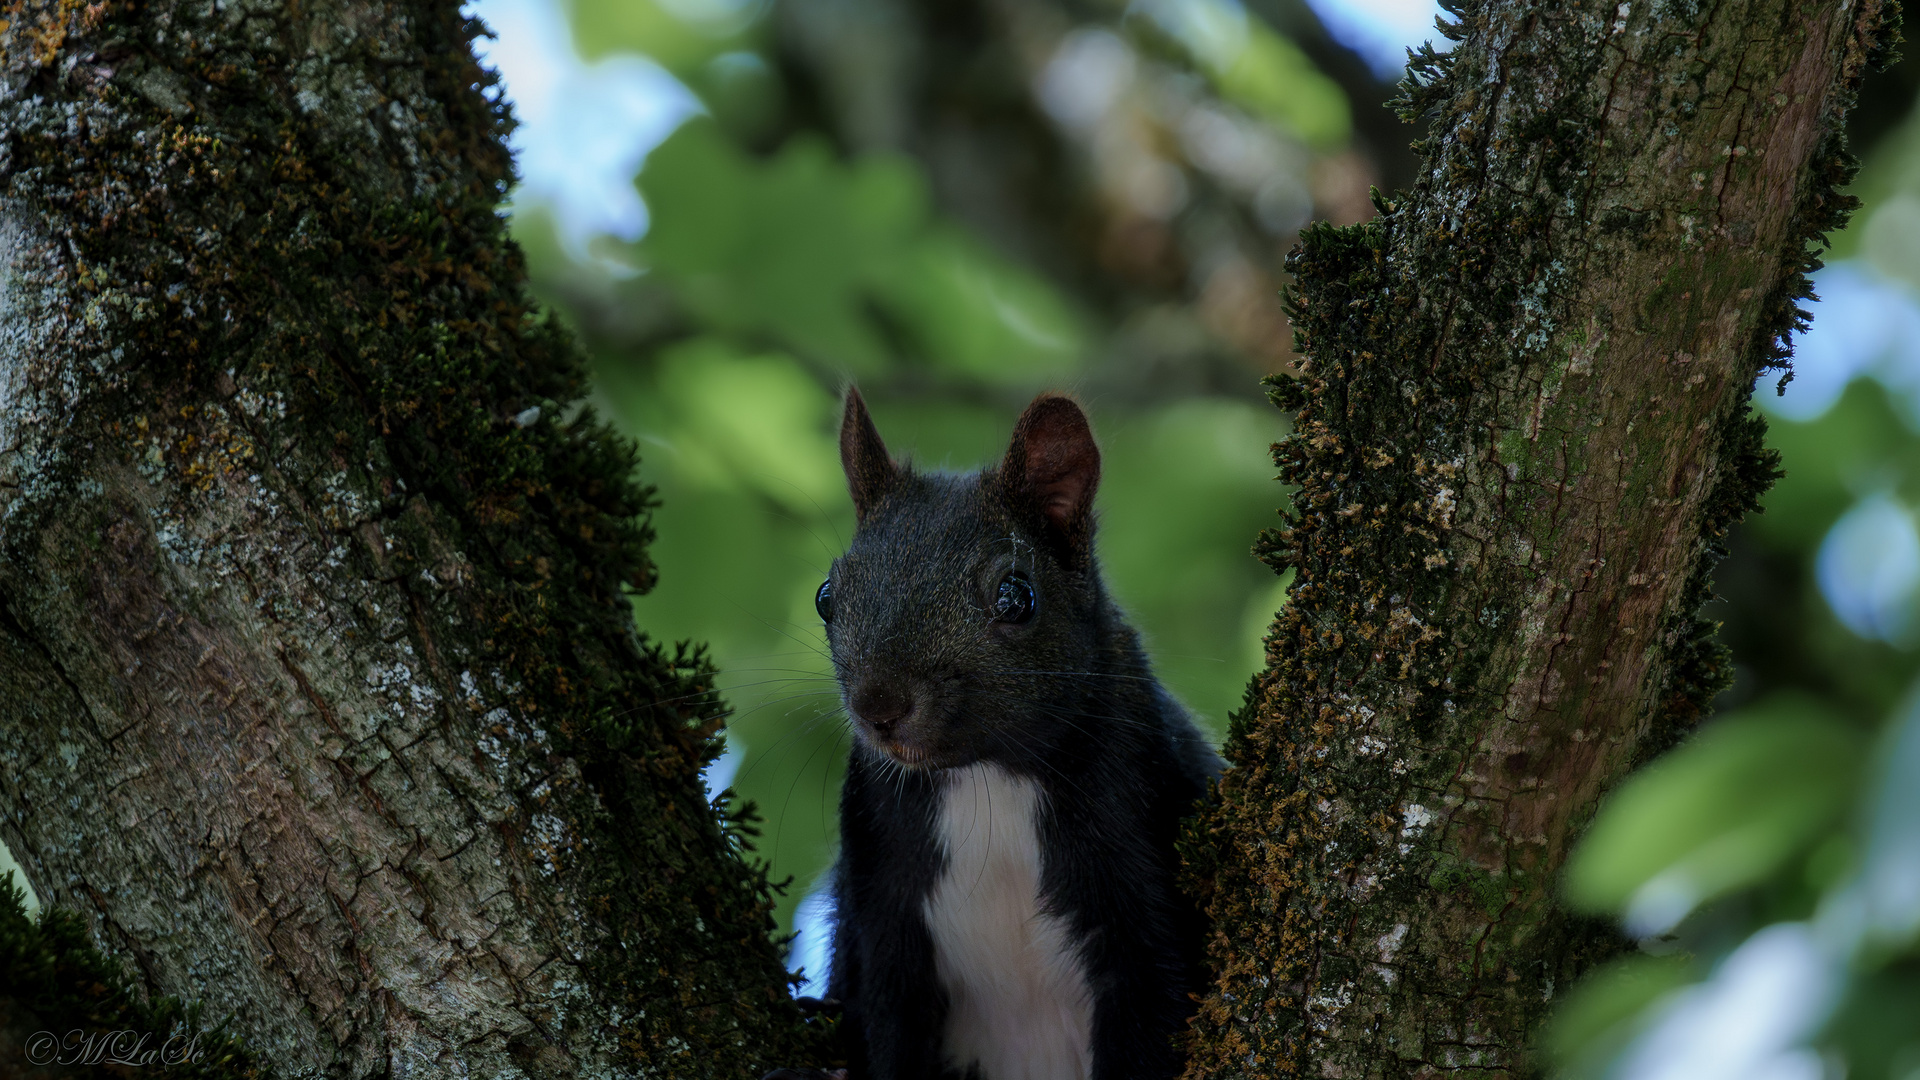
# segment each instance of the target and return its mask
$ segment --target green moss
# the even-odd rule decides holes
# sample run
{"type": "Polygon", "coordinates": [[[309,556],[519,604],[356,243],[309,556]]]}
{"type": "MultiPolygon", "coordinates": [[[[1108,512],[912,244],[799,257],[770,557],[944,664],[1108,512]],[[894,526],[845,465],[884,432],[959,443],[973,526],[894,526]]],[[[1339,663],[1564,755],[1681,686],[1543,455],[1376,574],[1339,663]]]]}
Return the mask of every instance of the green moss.
{"type": "MultiPolygon", "coordinates": [[[[400,4],[383,16],[383,32],[342,43],[329,63],[374,77],[396,125],[368,142],[356,106],[302,107],[300,58],[255,43],[337,36],[292,7],[240,35],[215,9],[170,8],[164,37],[153,7],[116,3],[89,6],[15,4],[14,17],[59,29],[45,54],[11,58],[40,68],[45,93],[0,106],[11,140],[7,196],[40,211],[70,273],[54,282],[86,324],[73,347],[105,378],[74,438],[107,429],[128,461],[157,463],[182,490],[213,498],[218,484],[264,468],[311,500],[317,523],[343,535],[373,520],[392,544],[384,561],[353,545],[354,571],[407,588],[438,638],[500,674],[488,697],[541,725],[588,781],[558,812],[581,840],[564,857],[569,880],[607,939],[587,960],[603,1001],[627,1018],[620,1041],[634,1062],[668,1066],[678,1075],[741,1075],[769,1059],[799,1060],[818,1044],[787,999],[764,868],[746,860],[745,822],[709,808],[698,778],[726,714],[703,652],[684,644],[669,649],[633,633],[629,596],[652,587],[650,489],[635,481],[636,448],[585,407],[586,369],[566,331],[527,297],[523,261],[496,210],[512,179],[506,102],[469,47],[480,28],[447,3],[400,4]],[[453,551],[463,555],[475,581],[456,596],[409,585],[453,551]],[[113,78],[62,77],[74,56],[118,56],[113,78]],[[145,73],[166,71],[181,89],[171,97],[138,91],[145,73]]],[[[88,455],[72,453],[43,478],[47,498],[20,503],[7,535],[21,559],[88,455]]]]}
{"type": "Polygon", "coordinates": [[[1442,893],[1460,892],[1470,897],[1473,904],[1487,917],[1497,917],[1509,903],[1512,886],[1500,876],[1454,858],[1443,855],[1437,861],[1438,865],[1429,876],[1426,883],[1431,890],[1442,893]]]}
{"type": "MultiPolygon", "coordinates": [[[[1551,992],[1621,947],[1610,926],[1560,910],[1552,891],[1557,862],[1584,822],[1570,801],[1540,836],[1508,836],[1499,801],[1535,757],[1562,753],[1554,739],[1626,738],[1643,759],[1691,731],[1728,680],[1727,658],[1700,615],[1724,533],[1779,474],[1745,398],[1751,374],[1781,363],[1815,240],[1844,220],[1844,150],[1831,135],[1809,169],[1782,251],[1682,257],[1644,299],[1613,306],[1607,259],[1679,242],[1670,217],[1605,204],[1635,180],[1598,173],[1635,162],[1608,154],[1591,87],[1609,85],[1611,5],[1515,5],[1465,0],[1451,5],[1459,50],[1416,54],[1398,107],[1429,125],[1419,189],[1381,205],[1381,219],[1354,228],[1308,227],[1288,263],[1296,283],[1289,302],[1302,374],[1270,384],[1270,398],[1298,419],[1273,456],[1292,501],[1254,547],[1259,558],[1297,575],[1225,747],[1234,767],[1182,842],[1194,889],[1215,919],[1216,988],[1195,1019],[1189,1076],[1529,1074],[1528,1032],[1551,992]],[[1575,564],[1563,555],[1562,499],[1598,499],[1628,525],[1669,510],[1678,482],[1667,454],[1623,454],[1618,476],[1590,444],[1619,449],[1631,420],[1659,439],[1704,437],[1692,456],[1716,471],[1682,542],[1687,581],[1663,596],[1673,614],[1618,649],[1654,659],[1647,678],[1662,680],[1652,716],[1593,715],[1590,685],[1559,685],[1529,718],[1524,752],[1488,761],[1481,744],[1507,742],[1508,694],[1542,671],[1514,655],[1522,620],[1573,607],[1580,580],[1544,580],[1575,564]],[[1706,414],[1714,426],[1676,430],[1671,370],[1627,371],[1647,359],[1629,335],[1659,333],[1677,362],[1701,320],[1753,309],[1740,292],[1783,267],[1782,282],[1733,352],[1731,386],[1706,414]],[[1405,933],[1391,982],[1374,974],[1388,942],[1405,933]],[[1471,495],[1471,533],[1454,532],[1449,515],[1471,495]]],[[[1662,106],[1683,118],[1726,71],[1685,63],[1662,106]]],[[[1527,627],[1529,649],[1601,647],[1579,622],[1557,635],[1527,627]]],[[[1579,782],[1596,791],[1629,762],[1617,754],[1579,782]]],[[[1579,609],[1587,619],[1617,618],[1619,599],[1579,609]]],[[[1640,587],[1618,566],[1602,598],[1640,587]]],[[[1860,34],[1876,32],[1877,11],[1854,9],[1860,34]]],[[[1712,23],[1694,49],[1723,49],[1712,23]]]]}
{"type": "Polygon", "coordinates": [[[208,1024],[197,1006],[169,998],[146,999],[137,994],[117,963],[104,956],[90,939],[81,920],[71,912],[45,908],[36,919],[26,913],[23,894],[9,874],[0,881],[0,1058],[14,1065],[85,1062],[48,1070],[47,1075],[98,1077],[125,1075],[137,1067],[160,1068],[167,1076],[207,1080],[234,1080],[266,1075],[259,1062],[225,1029],[225,1021],[208,1024]]]}

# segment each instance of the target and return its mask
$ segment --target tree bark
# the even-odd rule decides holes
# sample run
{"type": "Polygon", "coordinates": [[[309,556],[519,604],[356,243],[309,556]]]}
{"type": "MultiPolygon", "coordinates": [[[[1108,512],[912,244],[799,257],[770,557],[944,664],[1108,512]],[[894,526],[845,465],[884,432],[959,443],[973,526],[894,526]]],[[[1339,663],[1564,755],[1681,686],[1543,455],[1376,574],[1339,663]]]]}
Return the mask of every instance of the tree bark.
{"type": "Polygon", "coordinates": [[[1309,231],[1291,262],[1303,376],[1274,390],[1299,423],[1274,456],[1295,494],[1283,526],[1261,539],[1263,557],[1298,574],[1226,750],[1234,765],[1188,840],[1194,875],[1215,920],[1212,956],[1219,977],[1195,1024],[1190,1076],[1507,1076],[1537,1074],[1529,1030],[1584,967],[1621,946],[1609,927],[1569,915],[1555,903],[1556,875],[1601,793],[1629,768],[1685,735],[1727,681],[1724,659],[1699,614],[1723,532],[1771,482],[1775,464],[1747,400],[1757,372],[1783,362],[1815,242],[1852,204],[1836,191],[1849,169],[1838,127],[1889,13],[1884,3],[1746,0],[1714,5],[1492,0],[1462,3],[1452,56],[1425,59],[1407,105],[1433,125],[1417,186],[1372,225],[1309,231]]]}
{"type": "Polygon", "coordinates": [[[583,409],[583,374],[571,342],[526,300],[521,262],[494,209],[510,180],[505,107],[468,48],[473,32],[451,0],[314,0],[301,4],[22,0],[5,11],[0,178],[0,830],[43,902],[82,913],[104,949],[130,960],[143,990],[200,999],[279,1074],[351,1077],[393,1074],[738,1076],[801,1054],[809,1038],[787,998],[764,875],[739,858],[740,829],[707,806],[698,776],[722,713],[697,653],[664,651],[634,635],[626,591],[648,586],[646,494],[631,477],[634,452],[583,409]]]}
{"type": "MultiPolygon", "coordinates": [[[[493,210],[509,176],[498,106],[451,3],[351,0],[215,6],[48,0],[6,12],[0,205],[0,832],[45,902],[79,912],[149,991],[204,999],[278,1072],[351,1076],[391,1073],[737,1075],[810,1056],[767,931],[767,888],[702,798],[697,774],[720,713],[699,658],[635,638],[624,591],[652,580],[631,453],[585,413],[571,344],[524,300],[520,263],[493,210]]],[[[1436,127],[1417,189],[1375,225],[1310,231],[1294,261],[1306,377],[1276,391],[1301,420],[1278,454],[1296,509],[1262,549],[1299,576],[1228,749],[1236,763],[1187,847],[1213,915],[1219,982],[1195,1027],[1193,1075],[1528,1073],[1527,1028],[1613,936],[1554,907],[1553,875],[1602,789],[1693,724],[1724,678],[1698,610],[1721,532],[1762,490],[1773,469],[1745,400],[1754,373],[1778,360],[1814,238],[1845,212],[1837,124],[1883,20],[1883,3],[1558,4],[1507,1],[1468,8],[1460,47],[1412,102],[1436,127]]]]}

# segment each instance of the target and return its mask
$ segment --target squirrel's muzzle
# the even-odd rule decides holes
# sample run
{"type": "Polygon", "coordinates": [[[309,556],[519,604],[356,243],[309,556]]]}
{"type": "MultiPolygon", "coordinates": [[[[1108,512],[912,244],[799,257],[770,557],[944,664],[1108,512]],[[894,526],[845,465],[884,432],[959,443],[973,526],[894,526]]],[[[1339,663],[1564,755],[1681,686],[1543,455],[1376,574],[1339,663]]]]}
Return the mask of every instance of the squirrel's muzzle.
{"type": "Polygon", "coordinates": [[[912,692],[905,686],[890,681],[868,680],[862,684],[852,697],[851,708],[858,720],[880,735],[887,735],[914,711],[914,698],[912,692]]]}
{"type": "Polygon", "coordinates": [[[863,680],[849,697],[849,710],[858,733],[869,747],[898,763],[913,768],[940,768],[957,762],[947,745],[950,740],[926,687],[905,678],[877,676],[863,680]]]}

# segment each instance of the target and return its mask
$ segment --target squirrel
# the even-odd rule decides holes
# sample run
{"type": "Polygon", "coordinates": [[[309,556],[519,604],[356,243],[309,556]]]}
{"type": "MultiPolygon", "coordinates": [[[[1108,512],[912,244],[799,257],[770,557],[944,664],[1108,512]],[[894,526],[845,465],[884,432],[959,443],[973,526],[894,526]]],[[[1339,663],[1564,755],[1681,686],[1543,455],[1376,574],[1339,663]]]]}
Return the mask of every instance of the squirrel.
{"type": "MultiPolygon", "coordinates": [[[[828,996],[841,1004],[851,1080],[1066,1080],[1173,1077],[1182,1063],[1175,1038],[1195,1008],[1191,995],[1200,989],[1204,917],[1176,885],[1178,829],[1222,764],[1183,709],[1153,676],[1139,640],[1106,591],[1095,557],[1093,504],[1101,458],[1084,413],[1069,397],[1041,394],[1019,419],[1002,462],[970,475],[926,474],[891,459],[856,388],[847,391],[839,447],[858,522],[853,540],[815,596],[854,738],[840,804],[841,849],[832,880],[835,916],[828,996]]],[[[838,1075],[778,1069],[770,1078],[838,1075]]]]}

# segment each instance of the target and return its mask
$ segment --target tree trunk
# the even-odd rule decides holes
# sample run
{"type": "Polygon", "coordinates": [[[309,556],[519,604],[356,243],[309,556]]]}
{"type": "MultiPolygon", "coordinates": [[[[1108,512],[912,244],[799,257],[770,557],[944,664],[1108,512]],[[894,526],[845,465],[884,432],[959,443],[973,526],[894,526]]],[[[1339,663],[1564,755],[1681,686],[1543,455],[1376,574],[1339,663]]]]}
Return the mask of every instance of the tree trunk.
{"type": "MultiPolygon", "coordinates": [[[[733,1075],[807,1055],[767,930],[767,888],[702,799],[697,773],[719,714],[701,660],[635,639],[624,592],[652,580],[630,450],[585,414],[572,346],[524,301],[519,261],[493,210],[509,176],[497,106],[452,4],[334,0],[258,7],[48,0],[11,9],[3,38],[0,357],[0,829],[44,901],[82,913],[149,991],[205,999],[278,1072],[348,1076],[423,1071],[733,1075]]],[[[1882,4],[1552,5],[1509,2],[1471,7],[1461,47],[1414,104],[1437,125],[1417,190],[1376,225],[1311,231],[1295,261],[1306,378],[1277,392],[1301,417],[1278,460],[1299,491],[1290,523],[1262,545],[1299,578],[1229,747],[1236,764],[1188,847],[1217,923],[1218,984],[1195,1027],[1194,1075],[1528,1073],[1527,1028],[1613,936],[1557,910],[1550,890],[1566,849],[1607,783],[1687,730],[1722,682],[1720,659],[1697,615],[1718,537],[1772,473],[1745,398],[1754,373],[1777,359],[1815,236],[1843,214],[1836,126],[1883,17],[1882,4]]]]}
{"type": "Polygon", "coordinates": [[[1782,363],[1814,243],[1852,204],[1836,192],[1849,170],[1838,126],[1888,15],[1885,3],[1744,0],[1720,5],[1464,2],[1453,55],[1427,59],[1408,106],[1433,124],[1418,185],[1373,225],[1310,231],[1292,259],[1304,377],[1274,390],[1299,423],[1274,456],[1296,493],[1283,527],[1262,538],[1263,557],[1298,574],[1226,751],[1234,764],[1189,840],[1194,873],[1216,921],[1212,955],[1219,977],[1196,1022],[1190,1076],[1531,1076],[1528,1032],[1575,976],[1620,944],[1610,928],[1566,914],[1555,902],[1557,872],[1602,792],[1629,768],[1685,735],[1726,682],[1724,659],[1699,611],[1724,531],[1771,482],[1775,466],[1747,400],[1757,372],[1782,363]]]}
{"type": "Polygon", "coordinates": [[[144,990],[201,999],[280,1074],[348,1077],[416,1073],[738,1076],[799,1053],[807,1037],[786,995],[763,875],[738,858],[738,823],[718,820],[697,775],[722,712],[697,653],[665,652],[634,635],[626,591],[648,586],[646,494],[631,478],[634,453],[582,408],[583,374],[570,341],[525,299],[521,262],[494,210],[510,178],[505,114],[452,0],[313,0],[300,4],[30,0],[8,8],[0,115],[0,255],[0,830],[43,902],[83,913],[103,947],[130,960],[144,990]]]}

